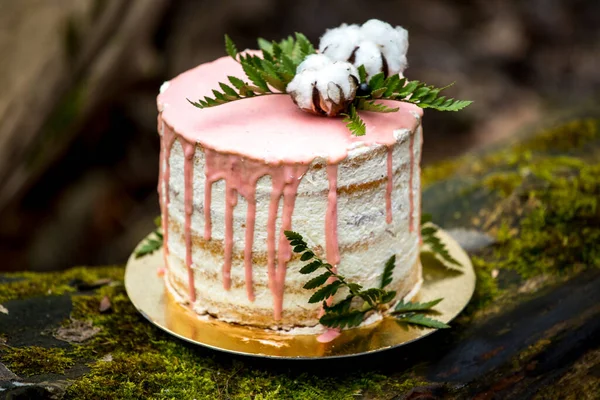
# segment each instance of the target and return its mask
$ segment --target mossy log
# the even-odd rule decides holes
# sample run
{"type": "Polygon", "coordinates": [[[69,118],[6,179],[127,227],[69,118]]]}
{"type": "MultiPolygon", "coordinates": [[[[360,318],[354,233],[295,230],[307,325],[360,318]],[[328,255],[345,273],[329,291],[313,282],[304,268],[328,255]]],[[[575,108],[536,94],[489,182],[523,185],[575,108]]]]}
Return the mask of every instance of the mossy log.
{"type": "Polygon", "coordinates": [[[554,398],[591,399],[600,395],[600,351],[597,340],[600,330],[600,161],[600,119],[593,117],[569,121],[535,133],[511,145],[427,168],[422,172],[426,184],[423,194],[424,211],[432,214],[435,221],[460,240],[470,252],[478,278],[475,295],[465,311],[452,324],[452,329],[439,331],[410,345],[354,360],[301,362],[257,359],[230,355],[187,344],[157,329],[138,314],[123,291],[123,267],[75,268],[62,273],[38,274],[6,274],[0,277],[0,397],[91,399],[109,398],[244,399],[431,399],[554,398]]]}

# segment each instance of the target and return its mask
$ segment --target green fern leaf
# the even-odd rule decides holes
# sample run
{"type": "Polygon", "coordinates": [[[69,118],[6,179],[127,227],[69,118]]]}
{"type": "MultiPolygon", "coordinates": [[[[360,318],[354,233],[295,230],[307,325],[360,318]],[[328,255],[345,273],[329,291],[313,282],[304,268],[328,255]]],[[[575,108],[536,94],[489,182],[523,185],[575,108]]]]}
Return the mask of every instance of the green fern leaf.
{"type": "Polygon", "coordinates": [[[346,313],[340,314],[332,313],[328,313],[324,315],[320,318],[319,322],[323,325],[330,328],[338,328],[342,329],[347,328],[352,328],[360,325],[364,318],[365,312],[358,310],[354,310],[346,313]]]}
{"type": "Polygon", "coordinates": [[[352,299],[353,301],[355,295],[349,294],[346,298],[331,306],[328,306],[326,302],[323,303],[323,309],[327,312],[325,313],[341,314],[349,312],[352,304],[352,299]]]}
{"type": "Polygon", "coordinates": [[[384,290],[377,288],[371,288],[364,291],[359,292],[358,295],[361,298],[366,302],[372,307],[376,306],[380,302],[382,298],[386,293],[384,290]]]}
{"type": "Polygon", "coordinates": [[[263,38],[258,38],[257,41],[259,49],[263,52],[263,56],[266,52],[270,57],[273,57],[273,46],[271,42],[266,40],[263,38]]]}
{"type": "Polygon", "coordinates": [[[297,67],[297,65],[289,56],[284,53],[282,53],[280,59],[280,65],[282,68],[283,72],[293,76],[295,75],[297,67]]]}
{"type": "Polygon", "coordinates": [[[353,135],[358,136],[362,136],[366,134],[366,126],[356,111],[355,105],[351,104],[349,108],[349,114],[341,114],[345,116],[343,120],[346,124],[347,127],[353,135]]]}
{"type": "Polygon", "coordinates": [[[284,234],[288,240],[302,240],[303,242],[303,238],[302,235],[296,232],[288,230],[284,231],[284,234]]]}
{"type": "Polygon", "coordinates": [[[297,46],[300,50],[301,56],[300,62],[309,55],[314,54],[316,53],[315,49],[312,43],[308,40],[304,34],[296,32],[295,35],[296,42],[297,46]]]}
{"type": "Polygon", "coordinates": [[[427,223],[432,221],[432,216],[430,214],[424,213],[421,216],[421,225],[423,225],[427,223]]]}
{"type": "Polygon", "coordinates": [[[432,309],[436,305],[440,303],[444,298],[439,298],[425,303],[413,302],[405,302],[402,300],[398,303],[394,309],[394,313],[403,313],[419,311],[427,311],[432,309]]]}
{"type": "Polygon", "coordinates": [[[305,289],[313,289],[318,287],[322,285],[326,282],[328,278],[332,276],[331,272],[328,271],[308,281],[303,287],[305,289]]]}
{"type": "Polygon", "coordinates": [[[399,108],[392,108],[385,105],[384,104],[376,103],[372,100],[368,100],[370,101],[360,101],[358,104],[358,109],[366,111],[378,112],[383,113],[388,113],[395,112],[399,110],[399,108]]]}
{"type": "Polygon", "coordinates": [[[236,46],[229,36],[225,34],[225,45],[226,51],[228,55],[235,59],[237,59],[238,51],[236,46]]]}
{"type": "Polygon", "coordinates": [[[251,82],[258,88],[264,92],[271,92],[266,82],[261,75],[261,73],[252,65],[250,61],[244,59],[241,61],[243,70],[246,75],[251,82]]]}
{"type": "Polygon", "coordinates": [[[370,97],[374,99],[380,99],[387,90],[387,86],[386,88],[385,86],[378,89],[372,91],[370,97]]]}
{"type": "Polygon", "coordinates": [[[438,257],[443,261],[448,264],[457,266],[462,268],[462,264],[452,257],[444,244],[437,235],[438,229],[434,224],[427,223],[421,227],[421,234],[423,243],[429,247],[424,250],[425,253],[429,249],[434,255],[434,256],[438,257]]]}
{"type": "Polygon", "coordinates": [[[157,228],[154,232],[145,239],[135,251],[133,256],[137,259],[150,254],[158,250],[162,247],[163,243],[163,236],[161,231],[157,228]]]}
{"type": "Polygon", "coordinates": [[[426,104],[420,105],[423,108],[431,108],[435,109],[439,111],[458,111],[463,109],[473,103],[472,101],[448,99],[449,103],[441,106],[438,106],[426,104]]]}
{"type": "Polygon", "coordinates": [[[219,83],[219,85],[224,94],[229,98],[233,100],[234,99],[239,99],[239,95],[233,88],[228,85],[224,83],[219,83]]]}
{"type": "Polygon", "coordinates": [[[302,274],[309,274],[315,271],[321,267],[323,266],[323,264],[321,260],[316,260],[309,263],[305,265],[305,266],[301,268],[299,272],[302,274]]]}
{"type": "Polygon", "coordinates": [[[365,68],[364,65],[360,65],[358,68],[359,80],[360,83],[366,83],[367,73],[365,68]]]}
{"type": "Polygon", "coordinates": [[[375,91],[383,87],[384,85],[385,80],[383,72],[381,72],[371,77],[368,83],[371,90],[371,91],[375,91]]]}
{"type": "Polygon", "coordinates": [[[396,318],[397,322],[402,323],[407,323],[413,325],[417,325],[423,327],[437,329],[441,329],[450,328],[450,326],[442,322],[426,316],[422,314],[409,314],[401,316],[396,318]]]}
{"type": "Polygon", "coordinates": [[[388,77],[384,83],[384,85],[388,89],[384,92],[383,97],[388,97],[392,95],[397,89],[403,86],[406,81],[405,78],[400,78],[399,75],[393,75],[389,77],[388,77]]]}
{"type": "Polygon", "coordinates": [[[393,270],[395,269],[396,256],[392,255],[387,261],[385,264],[384,269],[381,280],[380,287],[382,289],[389,285],[392,281],[393,270]]]}
{"type": "Polygon", "coordinates": [[[318,290],[310,297],[308,302],[312,304],[320,302],[326,299],[335,294],[342,284],[342,281],[336,280],[331,283],[323,287],[318,290]]]}

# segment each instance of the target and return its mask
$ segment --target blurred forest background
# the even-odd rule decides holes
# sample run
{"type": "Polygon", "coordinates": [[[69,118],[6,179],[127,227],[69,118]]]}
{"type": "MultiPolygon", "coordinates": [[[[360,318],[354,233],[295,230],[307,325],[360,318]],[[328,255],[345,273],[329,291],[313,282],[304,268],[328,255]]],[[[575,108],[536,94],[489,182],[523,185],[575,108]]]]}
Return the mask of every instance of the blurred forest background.
{"type": "Polygon", "coordinates": [[[441,85],[456,81],[449,94],[476,102],[459,114],[427,112],[424,121],[425,143],[424,164],[451,157],[512,137],[524,129],[581,109],[597,107],[600,93],[600,0],[397,0],[303,0],[0,0],[0,270],[56,270],[78,265],[123,263],[140,239],[153,228],[153,218],[159,214],[156,190],[159,144],[156,128],[156,96],[161,83],[193,66],[223,55],[223,34],[228,33],[241,48],[254,47],[256,36],[277,40],[296,31],[304,32],[316,45],[322,32],[343,22],[360,23],[375,17],[410,30],[407,77],[441,85]]]}

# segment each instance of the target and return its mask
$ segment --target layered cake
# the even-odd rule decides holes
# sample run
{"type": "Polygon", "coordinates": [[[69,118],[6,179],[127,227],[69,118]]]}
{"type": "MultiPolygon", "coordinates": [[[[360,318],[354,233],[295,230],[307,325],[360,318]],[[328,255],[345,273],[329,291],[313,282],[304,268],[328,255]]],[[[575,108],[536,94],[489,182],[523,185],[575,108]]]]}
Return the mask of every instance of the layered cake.
{"type": "MultiPolygon", "coordinates": [[[[300,231],[315,254],[332,265],[348,280],[367,287],[378,287],[387,260],[395,254],[395,266],[389,290],[395,290],[397,300],[409,298],[417,292],[422,280],[419,258],[420,236],[420,165],[422,143],[421,108],[407,102],[381,101],[398,111],[387,113],[360,111],[367,132],[361,136],[352,135],[340,118],[330,118],[305,112],[297,101],[284,93],[256,96],[198,110],[188,100],[211,96],[221,82],[227,82],[229,76],[245,78],[241,65],[230,57],[224,57],[185,72],[163,85],[158,96],[158,129],[161,140],[159,190],[164,238],[165,280],[167,288],[199,314],[206,314],[223,321],[265,328],[286,330],[304,327],[318,327],[323,304],[309,304],[307,300],[311,293],[303,287],[308,278],[298,271],[305,263],[294,253],[284,234],[288,230],[300,231]]],[[[347,293],[340,289],[331,301],[345,297],[347,293]]]]}

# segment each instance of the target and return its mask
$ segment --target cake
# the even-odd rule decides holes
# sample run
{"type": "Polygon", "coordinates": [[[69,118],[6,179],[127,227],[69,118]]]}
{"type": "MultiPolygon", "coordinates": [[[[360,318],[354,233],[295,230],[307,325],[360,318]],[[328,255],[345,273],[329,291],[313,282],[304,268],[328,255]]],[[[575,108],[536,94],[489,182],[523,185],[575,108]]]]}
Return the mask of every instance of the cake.
{"type": "MultiPolygon", "coordinates": [[[[348,280],[367,288],[379,286],[386,261],[395,255],[395,266],[389,290],[396,291],[395,300],[410,299],[420,289],[422,274],[419,258],[420,236],[420,167],[422,140],[422,108],[409,102],[381,101],[386,106],[399,108],[396,112],[384,113],[364,111],[360,113],[366,129],[364,136],[353,136],[339,118],[329,118],[304,112],[299,99],[283,94],[256,96],[199,110],[190,104],[191,100],[213,95],[220,82],[227,82],[229,76],[244,78],[242,67],[233,57],[223,57],[185,72],[163,85],[158,96],[158,128],[161,144],[158,192],[161,206],[166,288],[196,312],[226,322],[283,331],[308,332],[321,329],[319,319],[323,312],[323,304],[308,304],[311,292],[304,288],[308,277],[298,272],[305,263],[293,251],[283,232],[290,230],[301,232],[312,250],[330,264],[348,280]]],[[[340,290],[329,302],[344,298],[348,292],[340,290]]],[[[377,320],[381,315],[374,315],[363,324],[377,320]]],[[[322,97],[319,112],[327,108],[322,97]]],[[[313,98],[317,88],[315,81],[312,88],[313,98]]]]}

